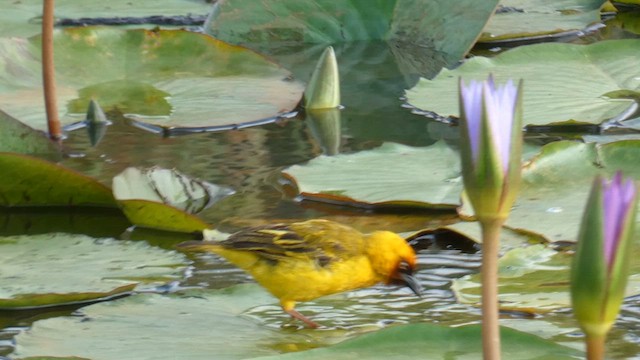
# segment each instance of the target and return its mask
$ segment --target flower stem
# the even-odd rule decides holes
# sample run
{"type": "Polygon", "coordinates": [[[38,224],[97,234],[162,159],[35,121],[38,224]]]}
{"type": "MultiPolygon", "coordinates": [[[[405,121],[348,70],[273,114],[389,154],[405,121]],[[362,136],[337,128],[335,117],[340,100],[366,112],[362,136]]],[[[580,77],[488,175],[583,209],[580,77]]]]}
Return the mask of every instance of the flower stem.
{"type": "Polygon", "coordinates": [[[482,333],[483,355],[483,360],[500,360],[500,349],[499,318],[498,293],[498,257],[501,228],[504,220],[490,220],[488,221],[481,221],[482,233],[482,266],[481,270],[482,288],[482,333]]]}
{"type": "Polygon", "coordinates": [[[43,83],[45,106],[47,117],[49,133],[49,137],[53,140],[58,141],[62,138],[62,134],[60,122],[58,115],[55,79],[54,72],[53,43],[54,7],[54,0],[43,0],[43,6],[42,29],[42,63],[43,83]]]}
{"type": "Polygon", "coordinates": [[[591,336],[587,335],[586,337],[587,353],[587,360],[600,360],[604,359],[605,349],[605,342],[606,336],[602,335],[595,336],[591,336]]]}

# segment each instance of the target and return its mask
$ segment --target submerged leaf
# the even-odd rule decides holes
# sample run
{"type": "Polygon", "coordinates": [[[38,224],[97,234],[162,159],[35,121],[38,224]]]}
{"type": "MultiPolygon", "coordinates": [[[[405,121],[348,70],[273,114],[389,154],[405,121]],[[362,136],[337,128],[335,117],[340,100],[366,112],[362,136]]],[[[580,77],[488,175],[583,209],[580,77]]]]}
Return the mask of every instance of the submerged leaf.
{"type": "Polygon", "coordinates": [[[206,31],[217,38],[237,44],[241,44],[270,53],[285,45],[331,44],[364,41],[390,41],[394,48],[421,53],[423,59],[445,63],[458,61],[468,51],[495,8],[498,2],[494,0],[489,1],[405,0],[281,0],[275,3],[250,0],[218,1],[207,22],[206,31]]]}

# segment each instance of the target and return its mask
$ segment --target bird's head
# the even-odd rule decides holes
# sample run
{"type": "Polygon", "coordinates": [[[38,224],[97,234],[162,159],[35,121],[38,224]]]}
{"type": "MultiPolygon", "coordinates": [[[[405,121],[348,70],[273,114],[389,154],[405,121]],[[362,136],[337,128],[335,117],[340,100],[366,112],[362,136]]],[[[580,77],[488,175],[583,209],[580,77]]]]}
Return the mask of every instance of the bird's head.
{"type": "Polygon", "coordinates": [[[367,253],[374,271],[380,275],[383,282],[387,284],[400,284],[408,286],[416,295],[421,296],[422,287],[414,275],[416,268],[416,254],[412,247],[401,237],[395,233],[387,231],[377,231],[368,235],[367,244],[367,253]]]}

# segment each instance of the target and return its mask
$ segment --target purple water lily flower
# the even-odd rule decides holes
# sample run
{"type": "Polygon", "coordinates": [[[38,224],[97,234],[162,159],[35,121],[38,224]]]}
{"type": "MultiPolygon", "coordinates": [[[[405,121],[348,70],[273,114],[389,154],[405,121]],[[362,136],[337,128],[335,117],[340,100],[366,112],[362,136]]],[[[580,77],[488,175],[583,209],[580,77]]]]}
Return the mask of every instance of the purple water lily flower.
{"type": "Polygon", "coordinates": [[[507,171],[509,164],[511,148],[512,131],[518,98],[518,87],[509,79],[504,85],[496,86],[493,78],[489,77],[486,82],[471,81],[467,87],[461,80],[461,95],[467,121],[465,123],[468,128],[473,160],[477,162],[480,151],[480,140],[482,128],[482,121],[483,113],[486,113],[487,124],[493,141],[501,160],[503,171],[507,171]]]}
{"type": "Polygon", "coordinates": [[[522,137],[521,82],[517,87],[512,80],[497,86],[491,76],[484,82],[471,80],[467,86],[461,78],[460,83],[460,117],[462,166],[465,189],[478,218],[506,218],[519,186],[520,177],[522,137]]]}
{"type": "Polygon", "coordinates": [[[594,339],[603,339],[615,321],[625,294],[631,250],[636,219],[637,189],[632,179],[625,179],[619,171],[611,181],[599,178],[595,178],[583,216],[575,255],[573,260],[571,276],[571,295],[574,313],[589,342],[594,339]]]}
{"type": "Polygon", "coordinates": [[[624,223],[626,216],[629,212],[636,194],[636,189],[633,181],[629,179],[623,181],[621,172],[618,172],[609,183],[604,179],[602,179],[603,196],[604,226],[604,254],[607,266],[610,269],[615,259],[615,257],[624,227],[624,223]]]}

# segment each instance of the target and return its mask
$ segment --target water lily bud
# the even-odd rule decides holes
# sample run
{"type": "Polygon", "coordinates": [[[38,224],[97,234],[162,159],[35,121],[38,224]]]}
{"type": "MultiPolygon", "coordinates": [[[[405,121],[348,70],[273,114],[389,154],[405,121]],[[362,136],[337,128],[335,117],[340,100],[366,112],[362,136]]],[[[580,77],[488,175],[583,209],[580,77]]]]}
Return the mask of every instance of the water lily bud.
{"type": "Polygon", "coordinates": [[[340,86],[338,66],[334,50],[330,45],[322,54],[318,62],[310,80],[305,90],[304,97],[304,105],[307,110],[311,110],[335,108],[339,107],[340,103],[340,86]]]}
{"type": "Polygon", "coordinates": [[[460,116],[462,169],[465,190],[477,217],[481,221],[505,220],[515,199],[519,188],[521,173],[522,133],[522,80],[517,87],[510,79],[505,84],[496,86],[491,76],[486,82],[471,81],[467,86],[461,78],[459,85],[460,97],[460,116]]]}
{"type": "Polygon", "coordinates": [[[626,179],[618,172],[610,182],[598,177],[594,181],[582,220],[577,247],[572,266],[571,279],[571,292],[574,314],[587,336],[600,337],[605,335],[615,321],[624,297],[628,274],[628,268],[636,214],[637,190],[632,180],[626,179]]]}

